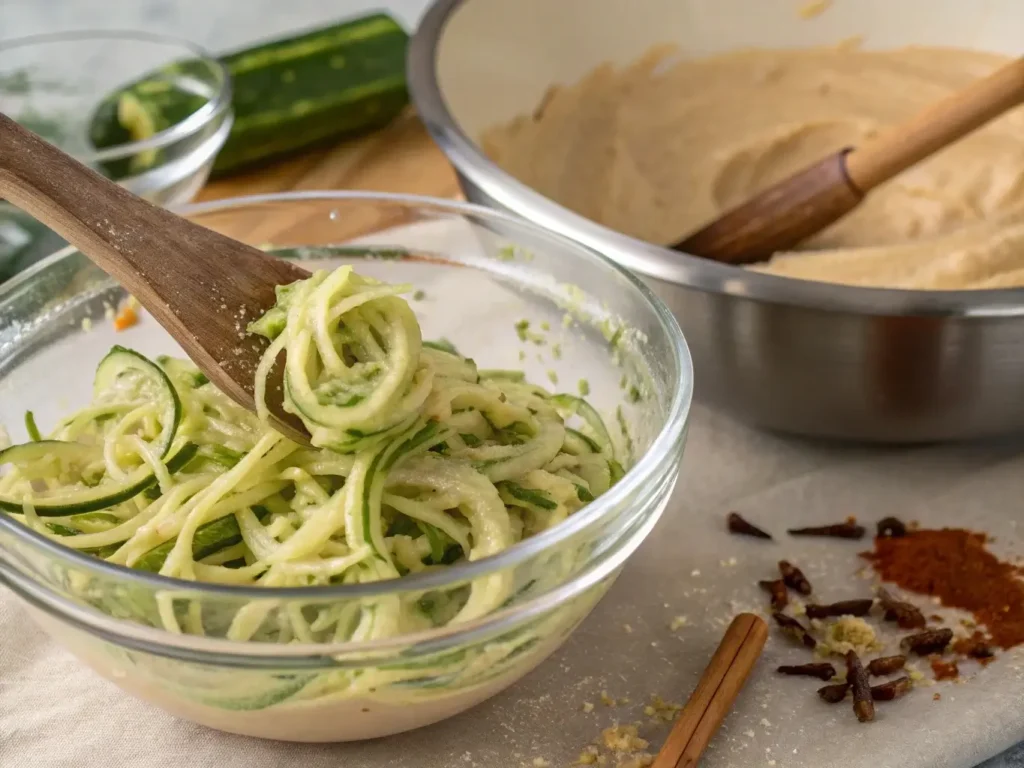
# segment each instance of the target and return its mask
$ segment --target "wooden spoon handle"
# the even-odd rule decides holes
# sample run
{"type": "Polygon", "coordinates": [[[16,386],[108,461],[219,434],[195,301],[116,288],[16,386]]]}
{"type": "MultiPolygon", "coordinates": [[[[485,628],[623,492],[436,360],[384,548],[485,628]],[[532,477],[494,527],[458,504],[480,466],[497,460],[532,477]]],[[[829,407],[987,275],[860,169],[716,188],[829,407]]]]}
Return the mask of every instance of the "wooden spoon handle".
{"type": "Polygon", "coordinates": [[[1010,109],[1024,102],[1024,57],[1021,57],[914,116],[911,120],[886,131],[879,138],[862,145],[850,152],[846,159],[847,172],[852,183],[864,194],[939,150],[963,137],[1010,109]]]}
{"type": "Polygon", "coordinates": [[[145,260],[149,252],[144,243],[151,232],[160,232],[163,219],[172,215],[146,202],[76,161],[0,113],[0,195],[55,231],[79,249],[132,293],[142,298],[148,293],[143,275],[152,265],[145,260]]]}
{"type": "Polygon", "coordinates": [[[694,692],[683,709],[665,743],[652,764],[652,768],[694,768],[712,737],[730,710],[761,653],[768,634],[767,624],[760,617],[745,613],[737,616],[731,624],[694,692]]]}

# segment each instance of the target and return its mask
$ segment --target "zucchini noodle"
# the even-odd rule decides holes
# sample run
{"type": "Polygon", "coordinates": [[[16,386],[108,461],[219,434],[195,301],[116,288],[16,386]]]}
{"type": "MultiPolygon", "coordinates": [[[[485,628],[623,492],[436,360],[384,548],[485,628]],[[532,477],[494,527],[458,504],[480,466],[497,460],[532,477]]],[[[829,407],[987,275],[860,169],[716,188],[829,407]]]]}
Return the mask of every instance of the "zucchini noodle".
{"type": "Polygon", "coordinates": [[[0,510],[64,545],[123,566],[187,580],[268,588],[268,598],[243,604],[215,628],[206,613],[165,592],[145,615],[169,631],[219,634],[237,640],[306,641],[369,640],[483,616],[501,607],[517,590],[510,574],[495,574],[431,598],[381,597],[359,606],[280,606],[271,593],[275,587],[358,583],[396,578],[498,554],[518,541],[561,522],[607,490],[624,471],[603,422],[591,405],[576,396],[549,393],[513,371],[483,371],[448,345],[424,343],[416,317],[400,294],[408,290],[358,275],[346,266],[278,289],[278,303],[248,329],[271,340],[256,375],[257,413],[249,413],[220,392],[188,361],[164,357],[154,360],[117,346],[98,365],[91,404],[57,424],[47,437],[0,450],[0,510]],[[284,406],[308,427],[313,448],[300,446],[270,428],[265,400],[266,378],[280,352],[285,352],[284,406]]]}

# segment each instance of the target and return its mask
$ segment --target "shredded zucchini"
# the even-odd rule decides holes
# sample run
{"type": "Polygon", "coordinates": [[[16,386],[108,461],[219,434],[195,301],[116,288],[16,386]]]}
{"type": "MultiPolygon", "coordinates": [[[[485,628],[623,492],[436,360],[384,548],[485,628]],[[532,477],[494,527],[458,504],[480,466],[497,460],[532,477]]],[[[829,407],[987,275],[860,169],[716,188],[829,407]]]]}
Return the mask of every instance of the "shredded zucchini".
{"type": "MultiPolygon", "coordinates": [[[[524,537],[555,525],[607,490],[622,472],[598,413],[577,395],[553,395],[515,371],[481,370],[447,342],[423,343],[417,319],[401,294],[410,288],[383,284],[343,267],[279,289],[277,305],[249,327],[272,341],[256,375],[257,414],[245,411],[213,386],[190,362],[162,357],[154,362],[119,347],[103,362],[90,405],[60,422],[46,440],[15,446],[1,454],[0,509],[65,545],[121,565],[188,580],[273,587],[369,582],[495,555],[524,537]],[[285,352],[285,408],[298,416],[309,430],[314,448],[302,447],[271,429],[264,399],[267,375],[281,350],[285,352]]],[[[220,629],[230,639],[367,639],[394,635],[414,626],[470,620],[499,608],[517,592],[509,577],[499,575],[427,600],[381,600],[354,613],[327,606],[277,613],[269,600],[245,605],[220,629]]],[[[208,619],[171,602],[149,608],[147,616],[171,631],[209,632],[208,619]]]]}

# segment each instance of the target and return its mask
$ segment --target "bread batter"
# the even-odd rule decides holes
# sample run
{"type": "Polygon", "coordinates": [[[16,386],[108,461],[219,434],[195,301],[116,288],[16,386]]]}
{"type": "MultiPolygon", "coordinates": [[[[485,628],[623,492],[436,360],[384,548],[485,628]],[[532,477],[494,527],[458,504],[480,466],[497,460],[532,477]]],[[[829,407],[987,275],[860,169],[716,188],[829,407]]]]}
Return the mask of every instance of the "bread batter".
{"type": "MultiPolygon", "coordinates": [[[[698,60],[685,60],[671,47],[656,48],[625,69],[604,64],[575,85],[552,87],[534,113],[489,130],[483,138],[484,151],[504,169],[544,195],[608,227],[654,243],[672,244],[771,184],[841,148],[860,144],[1007,62],[1004,56],[949,48],[910,48],[888,51],[865,51],[849,46],[792,50],[746,50],[698,60]]],[[[753,269],[792,277],[867,286],[936,289],[1024,286],[1024,108],[1015,110],[873,191],[858,209],[802,245],[799,252],[780,254],[753,269]]]]}

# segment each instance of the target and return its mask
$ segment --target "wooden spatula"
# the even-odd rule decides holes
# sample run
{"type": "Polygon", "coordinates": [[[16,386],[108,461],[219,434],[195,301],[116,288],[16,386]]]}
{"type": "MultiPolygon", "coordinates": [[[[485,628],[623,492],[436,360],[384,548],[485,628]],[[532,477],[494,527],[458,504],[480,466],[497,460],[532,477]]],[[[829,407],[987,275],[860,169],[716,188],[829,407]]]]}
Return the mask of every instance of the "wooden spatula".
{"type": "Polygon", "coordinates": [[[1024,60],[1023,56],[933,106],[861,147],[843,150],[818,162],[764,191],[673,246],[675,250],[731,264],[751,263],[767,259],[775,252],[789,249],[837,220],[857,206],[868,192],[899,173],[973,131],[1024,101],[1024,60]]]}
{"type": "MultiPolygon", "coordinates": [[[[245,325],[275,304],[275,287],[308,277],[308,273],[297,266],[202,227],[138,198],[0,114],[0,196],[39,220],[72,244],[135,296],[218,388],[244,407],[254,409],[254,373],[267,344],[264,338],[247,334],[245,325]]],[[[281,381],[268,385],[267,401],[277,429],[293,439],[307,444],[309,437],[300,421],[281,409],[281,381]]]]}

